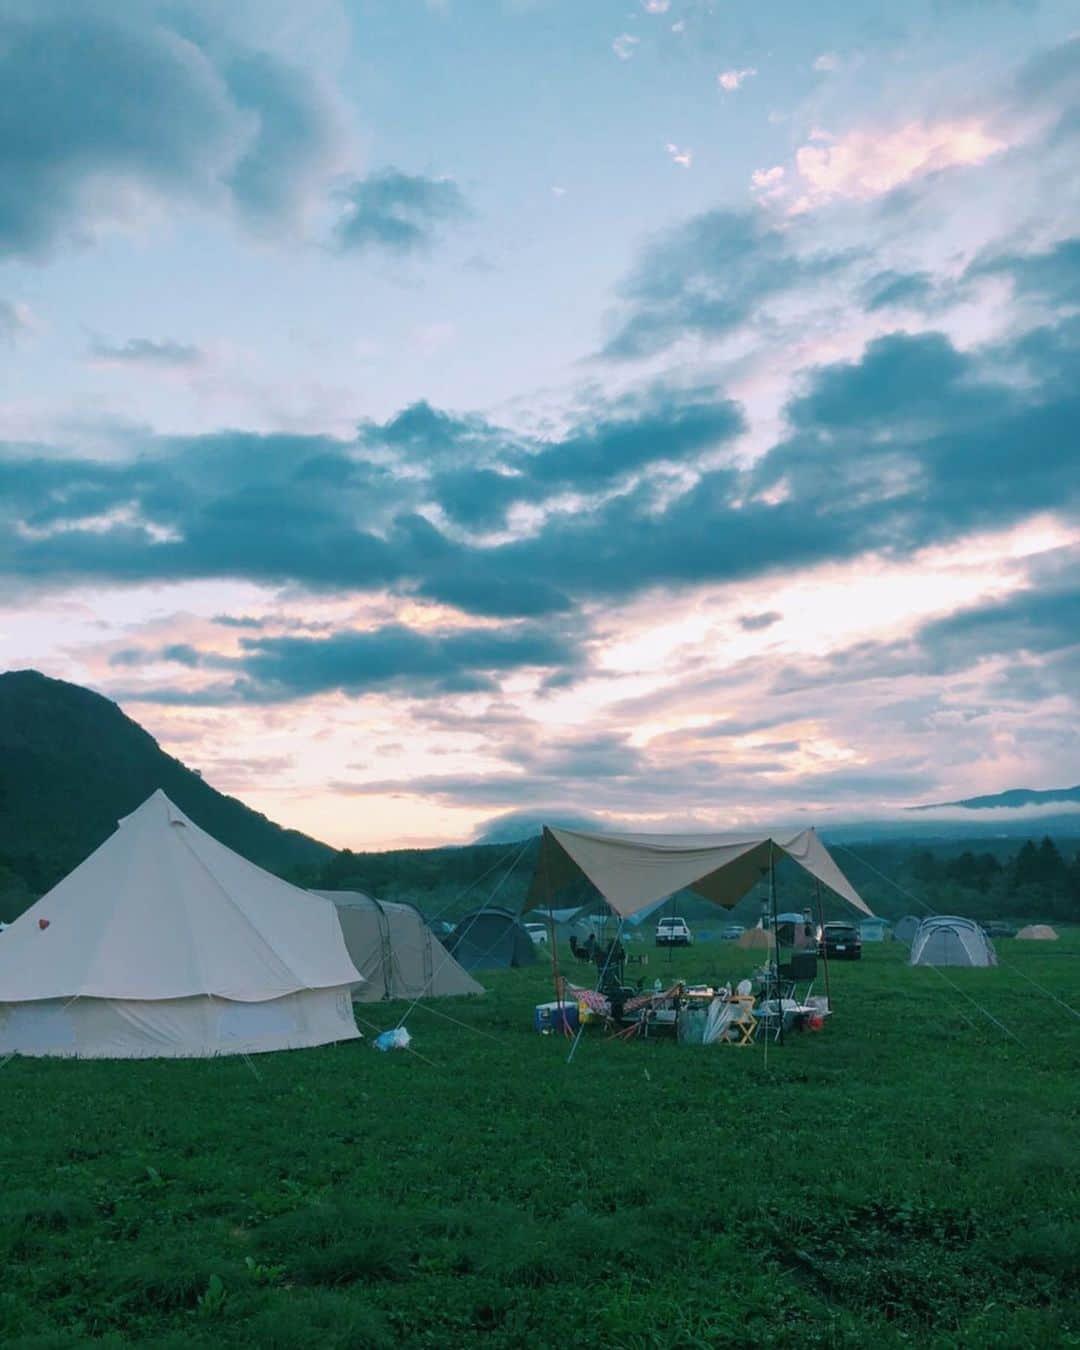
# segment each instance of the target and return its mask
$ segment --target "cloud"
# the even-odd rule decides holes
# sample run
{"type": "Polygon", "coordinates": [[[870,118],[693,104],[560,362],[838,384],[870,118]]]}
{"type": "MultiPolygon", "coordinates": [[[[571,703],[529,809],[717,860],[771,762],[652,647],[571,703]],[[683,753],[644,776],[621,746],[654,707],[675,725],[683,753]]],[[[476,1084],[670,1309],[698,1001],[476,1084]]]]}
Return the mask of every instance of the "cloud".
{"type": "Polygon", "coordinates": [[[812,64],[813,70],[820,73],[830,73],[836,71],[839,67],[841,63],[838,54],[834,52],[824,52],[815,58],[812,64]]]}
{"type": "Polygon", "coordinates": [[[692,165],[693,159],[693,151],[688,148],[681,149],[676,145],[672,143],[667,143],[665,148],[675,164],[684,168],[688,168],[692,165]]]}
{"type": "Polygon", "coordinates": [[[740,627],[745,631],[758,631],[772,626],[784,617],[781,613],[774,611],[769,611],[760,613],[741,616],[739,620],[740,627]]]}
{"type": "Polygon", "coordinates": [[[758,213],[714,211],[696,217],[650,242],[621,290],[623,303],[616,330],[603,351],[608,358],[623,359],[651,355],[686,337],[717,337],[732,332],[753,317],[768,296],[825,280],[847,267],[851,255],[838,253],[803,256],[796,252],[790,233],[774,228],[758,213]]]}
{"type": "Polygon", "coordinates": [[[641,0],[642,7],[647,13],[659,15],[667,13],[670,8],[671,0],[641,0]]]}
{"type": "Polygon", "coordinates": [[[980,257],[967,269],[966,277],[970,279],[999,275],[1009,277],[1017,295],[1051,300],[1057,310],[1080,305],[1080,238],[1074,237],[1062,240],[1042,252],[1022,254],[1012,252],[980,257]]]}
{"type": "Polygon", "coordinates": [[[903,273],[891,269],[874,274],[862,288],[862,300],[868,312],[897,307],[927,308],[938,293],[938,288],[931,275],[926,272],[903,273]]]}
{"type": "MultiPolygon", "coordinates": [[[[220,578],[334,594],[385,593],[440,602],[471,614],[559,623],[592,604],[602,609],[650,591],[744,582],[787,570],[868,556],[896,559],[971,533],[1004,529],[1040,512],[1069,513],[1080,504],[1080,469],[1074,451],[1080,408],[1074,375],[1080,348],[1080,319],[965,352],[940,333],[896,333],[874,340],[856,360],[832,362],[809,373],[784,412],[785,434],[746,469],[722,453],[744,428],[739,409],[714,390],[679,390],[660,384],[582,410],[560,436],[543,439],[419,405],[383,423],[364,423],[353,439],[224,433],[144,445],[134,459],[102,461],[20,453],[0,458],[0,574],[26,588],[220,578]]],[[[273,648],[251,647],[244,674],[273,683],[270,664],[273,648]]]]}
{"type": "Polygon", "coordinates": [[[795,167],[800,180],[799,195],[790,205],[793,212],[808,210],[837,198],[864,201],[877,197],[913,180],[949,169],[979,165],[1006,148],[1006,143],[977,118],[929,123],[915,120],[891,131],[854,129],[838,139],[831,137],[824,143],[808,143],[796,150],[795,167]]]}
{"type": "Polygon", "coordinates": [[[127,696],[179,705],[265,704],[297,700],[334,691],[354,695],[393,688],[421,697],[441,693],[473,693],[497,688],[497,676],[518,670],[573,665],[576,659],[574,648],[561,636],[531,627],[450,630],[445,632],[420,631],[396,624],[365,632],[344,631],[320,638],[290,636],[240,638],[241,655],[231,658],[215,652],[202,652],[188,644],[172,644],[153,652],[117,651],[111,663],[125,667],[159,660],[191,669],[231,672],[229,679],[199,686],[126,691],[127,696]]]}
{"type": "Polygon", "coordinates": [[[23,303],[0,299],[0,344],[14,346],[15,342],[34,330],[35,324],[30,308],[23,303]]]}
{"type": "Polygon", "coordinates": [[[319,196],[339,168],[346,141],[333,97],[310,72],[260,47],[258,32],[246,38],[237,24],[205,23],[197,8],[156,4],[71,7],[60,0],[43,0],[0,19],[0,124],[9,130],[0,139],[0,254],[36,258],[62,245],[90,238],[103,226],[140,218],[154,203],[231,209],[262,230],[295,222],[313,196],[319,196]]]}
{"type": "Polygon", "coordinates": [[[113,344],[96,338],[91,341],[89,352],[91,359],[96,363],[118,365],[134,365],[147,367],[176,368],[193,367],[202,363],[204,355],[200,348],[170,339],[133,338],[119,344],[113,344]]]}
{"type": "Polygon", "coordinates": [[[721,72],[717,77],[718,87],[725,92],[732,92],[737,90],[744,84],[747,79],[754,77],[758,73],[756,68],[747,67],[739,69],[732,68],[721,72]]]}
{"type": "Polygon", "coordinates": [[[389,168],[354,182],[339,194],[346,206],[335,230],[336,243],[343,250],[381,249],[400,254],[426,251],[436,242],[440,226],[468,218],[470,211],[461,189],[452,179],[411,175],[389,168]]]}
{"type": "Polygon", "coordinates": [[[612,41],[612,49],[620,61],[628,61],[633,55],[636,47],[640,41],[638,37],[624,32],[612,41]]]}

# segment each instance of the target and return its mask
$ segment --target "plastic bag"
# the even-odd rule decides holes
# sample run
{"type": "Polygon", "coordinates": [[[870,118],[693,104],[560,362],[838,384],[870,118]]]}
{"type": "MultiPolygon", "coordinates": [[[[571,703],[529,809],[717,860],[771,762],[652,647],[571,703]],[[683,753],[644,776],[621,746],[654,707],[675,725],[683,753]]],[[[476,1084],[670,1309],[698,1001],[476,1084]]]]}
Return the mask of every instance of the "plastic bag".
{"type": "Polygon", "coordinates": [[[378,1050],[383,1051],[408,1048],[411,1041],[410,1033],[402,1026],[381,1033],[373,1042],[373,1046],[378,1050]]]}

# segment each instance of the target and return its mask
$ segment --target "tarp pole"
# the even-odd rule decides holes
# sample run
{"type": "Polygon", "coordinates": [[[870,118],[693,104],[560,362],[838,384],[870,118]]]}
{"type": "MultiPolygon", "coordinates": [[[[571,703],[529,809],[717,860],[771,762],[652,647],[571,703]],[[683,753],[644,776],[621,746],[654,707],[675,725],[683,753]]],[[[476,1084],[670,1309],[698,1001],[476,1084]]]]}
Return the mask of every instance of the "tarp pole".
{"type": "Polygon", "coordinates": [[[771,901],[774,944],[774,983],[777,1011],[779,1020],[778,1039],[780,1045],[784,1046],[784,1021],[779,974],[779,943],[775,872],[774,843],[770,837],[769,845],[770,849],[769,856],[770,896],[771,901]]]}
{"type": "Polygon", "coordinates": [[[569,1028],[562,1007],[564,999],[563,991],[564,987],[559,967],[558,945],[553,907],[554,894],[550,876],[549,855],[546,845],[547,830],[545,826],[541,839],[541,850],[544,873],[544,881],[548,901],[549,941],[551,953],[553,980],[556,997],[556,1002],[559,1006],[559,1019],[563,1026],[564,1034],[570,1035],[569,1028]]]}
{"type": "Polygon", "coordinates": [[[818,925],[821,935],[819,946],[823,956],[824,974],[828,1012],[832,1012],[828,956],[827,951],[827,943],[825,939],[820,881],[816,880],[816,894],[818,925]]]}

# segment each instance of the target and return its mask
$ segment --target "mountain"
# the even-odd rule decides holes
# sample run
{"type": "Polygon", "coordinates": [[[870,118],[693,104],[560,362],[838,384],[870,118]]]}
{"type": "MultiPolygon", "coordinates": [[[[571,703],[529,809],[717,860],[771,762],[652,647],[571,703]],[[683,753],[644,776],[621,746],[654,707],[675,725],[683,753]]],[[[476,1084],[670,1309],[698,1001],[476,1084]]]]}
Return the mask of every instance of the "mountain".
{"type": "Polygon", "coordinates": [[[320,866],[332,857],[334,850],[298,832],[283,829],[259,813],[210,787],[198,774],[161,750],[155,739],[106,698],[80,686],[47,677],[33,670],[0,673],[0,888],[15,875],[31,893],[47,889],[112,834],[117,822],[159,787],[202,828],[251,861],[274,871],[320,866]]]}
{"type": "Polygon", "coordinates": [[[1070,803],[1080,804],[1080,784],[1075,787],[1040,790],[1022,788],[1006,790],[1000,793],[940,804],[910,808],[919,811],[955,807],[977,810],[1021,807],[1025,806],[1070,803]]]}

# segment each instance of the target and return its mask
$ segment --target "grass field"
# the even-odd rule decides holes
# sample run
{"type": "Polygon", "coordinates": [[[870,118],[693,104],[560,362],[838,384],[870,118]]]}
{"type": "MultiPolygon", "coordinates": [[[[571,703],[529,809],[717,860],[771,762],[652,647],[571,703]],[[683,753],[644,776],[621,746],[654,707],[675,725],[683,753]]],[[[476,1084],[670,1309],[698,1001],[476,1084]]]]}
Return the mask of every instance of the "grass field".
{"type": "MultiPolygon", "coordinates": [[[[898,946],[867,947],[863,962],[831,966],[836,1013],[824,1033],[793,1036],[784,1049],[691,1048],[660,1040],[622,1045],[587,1034],[569,1066],[563,1040],[534,1034],[531,1005],[551,996],[548,967],[487,977],[488,996],[417,1008],[409,1018],[416,1053],[375,1054],[366,1042],[241,1060],[124,1063],[11,1060],[0,1071],[0,1344],[8,1348],[102,1345],[332,1347],[469,1345],[595,1347],[1080,1345],[1080,1198],[1077,1185],[1080,1023],[1029,985],[1020,972],[1080,1008],[1080,934],[1054,944],[999,942],[999,954],[1017,970],[951,971],[948,977],[1016,1034],[1013,1041],[931,970],[909,970],[898,946]]],[[[752,954],[705,943],[688,953],[650,953],[649,977],[746,975],[752,954]]],[[[399,1007],[360,1007],[365,1032],[394,1024],[399,1007]]]]}

